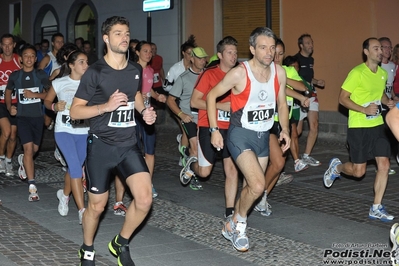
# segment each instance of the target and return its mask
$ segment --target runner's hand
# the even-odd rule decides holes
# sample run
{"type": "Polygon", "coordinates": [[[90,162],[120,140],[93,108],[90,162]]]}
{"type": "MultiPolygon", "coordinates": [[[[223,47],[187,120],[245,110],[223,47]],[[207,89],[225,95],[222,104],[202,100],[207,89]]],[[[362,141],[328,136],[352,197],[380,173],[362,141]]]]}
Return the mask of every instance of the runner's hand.
{"type": "Polygon", "coordinates": [[[145,124],[151,125],[155,123],[156,119],[157,116],[155,110],[154,112],[153,107],[148,107],[150,108],[146,108],[143,112],[143,120],[147,123],[145,124]]]}

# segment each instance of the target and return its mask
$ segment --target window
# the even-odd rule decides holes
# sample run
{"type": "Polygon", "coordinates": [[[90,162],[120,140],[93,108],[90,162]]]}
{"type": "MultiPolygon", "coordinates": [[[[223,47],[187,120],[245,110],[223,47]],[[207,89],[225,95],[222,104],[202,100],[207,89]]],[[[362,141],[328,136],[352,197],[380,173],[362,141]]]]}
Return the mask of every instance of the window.
{"type": "MultiPolygon", "coordinates": [[[[245,59],[252,57],[249,50],[249,38],[251,31],[257,27],[261,27],[266,26],[266,1],[253,1],[231,0],[223,0],[222,4],[223,20],[222,19],[223,26],[223,36],[233,36],[238,42],[238,58],[245,59]]],[[[272,29],[278,37],[280,34],[280,19],[279,0],[272,0],[272,29]]]]}
{"type": "Polygon", "coordinates": [[[10,13],[9,22],[9,32],[16,36],[20,37],[21,36],[22,22],[22,13],[21,15],[22,9],[22,1],[18,1],[20,2],[13,3],[9,5],[9,15],[10,13]]]}
{"type": "Polygon", "coordinates": [[[89,5],[82,5],[82,6],[77,15],[76,18],[74,27],[75,31],[75,39],[81,37],[85,40],[86,40],[90,41],[91,45],[91,47],[95,48],[95,17],[93,12],[89,5]]]}

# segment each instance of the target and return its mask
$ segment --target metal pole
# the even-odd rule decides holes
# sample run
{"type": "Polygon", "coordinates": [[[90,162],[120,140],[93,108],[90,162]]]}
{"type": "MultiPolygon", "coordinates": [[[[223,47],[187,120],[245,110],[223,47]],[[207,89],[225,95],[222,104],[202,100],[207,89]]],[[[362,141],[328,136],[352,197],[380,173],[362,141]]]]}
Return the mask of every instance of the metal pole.
{"type": "Polygon", "coordinates": [[[270,28],[271,30],[272,26],[272,5],[271,1],[273,0],[266,0],[266,27],[270,28]]]}
{"type": "Polygon", "coordinates": [[[147,42],[151,42],[152,29],[151,16],[151,12],[148,12],[147,19],[147,42]]]}

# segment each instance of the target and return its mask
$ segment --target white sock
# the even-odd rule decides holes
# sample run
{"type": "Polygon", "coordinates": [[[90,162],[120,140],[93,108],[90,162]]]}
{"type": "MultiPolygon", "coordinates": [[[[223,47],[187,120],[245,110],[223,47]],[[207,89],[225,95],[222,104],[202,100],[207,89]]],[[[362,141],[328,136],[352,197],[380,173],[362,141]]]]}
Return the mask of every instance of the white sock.
{"type": "Polygon", "coordinates": [[[374,209],[372,210],[377,210],[380,206],[380,204],[373,204],[372,208],[374,209]]]}
{"type": "Polygon", "coordinates": [[[247,217],[243,218],[243,216],[242,218],[238,212],[237,214],[237,222],[239,222],[246,223],[247,219],[247,217]]]}

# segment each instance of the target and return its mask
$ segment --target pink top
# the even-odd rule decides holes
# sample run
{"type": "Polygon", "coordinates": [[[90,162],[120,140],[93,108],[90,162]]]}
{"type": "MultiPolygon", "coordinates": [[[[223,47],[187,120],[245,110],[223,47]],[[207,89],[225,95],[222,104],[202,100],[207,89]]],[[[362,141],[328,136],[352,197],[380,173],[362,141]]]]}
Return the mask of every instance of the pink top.
{"type": "Polygon", "coordinates": [[[154,72],[154,70],[148,65],[147,67],[143,69],[142,78],[142,94],[144,95],[149,92],[150,92],[153,84],[154,72]]]}

